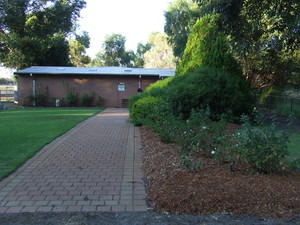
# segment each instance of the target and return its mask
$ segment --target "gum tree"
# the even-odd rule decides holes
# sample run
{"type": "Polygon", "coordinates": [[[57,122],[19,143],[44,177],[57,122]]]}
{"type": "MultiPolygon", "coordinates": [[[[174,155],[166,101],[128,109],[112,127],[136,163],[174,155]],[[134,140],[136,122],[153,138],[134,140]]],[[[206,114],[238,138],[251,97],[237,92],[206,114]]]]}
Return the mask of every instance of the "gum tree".
{"type": "Polygon", "coordinates": [[[85,0],[0,0],[0,60],[4,66],[19,69],[30,66],[37,65],[70,65],[69,54],[69,47],[67,38],[74,29],[74,25],[80,14],[80,10],[86,5],[85,0]]]}

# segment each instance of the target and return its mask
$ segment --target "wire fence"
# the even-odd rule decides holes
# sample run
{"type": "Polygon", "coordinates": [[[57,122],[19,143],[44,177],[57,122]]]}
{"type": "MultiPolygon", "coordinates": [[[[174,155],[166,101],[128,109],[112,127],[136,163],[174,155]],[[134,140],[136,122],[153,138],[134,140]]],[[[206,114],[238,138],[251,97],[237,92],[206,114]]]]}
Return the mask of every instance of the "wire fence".
{"type": "Polygon", "coordinates": [[[300,98],[296,98],[285,96],[277,96],[269,95],[263,102],[257,101],[256,107],[260,109],[273,113],[284,116],[288,117],[288,116],[292,115],[297,118],[300,118],[300,98]]]}

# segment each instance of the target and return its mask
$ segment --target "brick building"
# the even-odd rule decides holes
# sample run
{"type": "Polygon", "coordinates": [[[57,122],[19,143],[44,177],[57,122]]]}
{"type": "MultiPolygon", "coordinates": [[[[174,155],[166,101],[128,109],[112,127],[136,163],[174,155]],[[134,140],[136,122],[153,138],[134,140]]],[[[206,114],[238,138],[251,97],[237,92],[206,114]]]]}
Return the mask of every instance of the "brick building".
{"type": "Polygon", "coordinates": [[[112,67],[57,67],[35,66],[14,72],[18,77],[18,99],[19,105],[35,105],[38,96],[46,96],[48,104],[51,106],[66,104],[66,99],[69,92],[76,94],[77,101],[77,105],[80,105],[80,100],[85,93],[93,93],[94,98],[93,105],[97,105],[97,99],[104,98],[104,107],[126,107],[129,97],[143,90],[152,83],[160,79],[174,75],[175,71],[174,69],[158,69],[136,68],[112,67]]]}

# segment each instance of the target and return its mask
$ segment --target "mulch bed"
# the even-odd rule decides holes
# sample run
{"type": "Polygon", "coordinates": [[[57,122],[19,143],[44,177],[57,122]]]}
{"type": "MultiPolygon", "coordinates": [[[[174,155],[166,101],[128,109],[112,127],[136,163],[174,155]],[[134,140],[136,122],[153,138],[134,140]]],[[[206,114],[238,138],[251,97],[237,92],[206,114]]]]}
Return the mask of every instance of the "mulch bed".
{"type": "Polygon", "coordinates": [[[147,187],[147,191],[149,203],[154,210],[158,212],[166,212],[174,214],[190,214],[194,215],[215,214],[252,214],[265,217],[286,218],[300,213],[300,174],[285,173],[283,174],[258,174],[252,173],[245,169],[241,168],[232,173],[228,164],[220,165],[216,160],[203,157],[200,158],[201,166],[197,171],[190,171],[184,168],[180,163],[180,155],[177,147],[173,144],[168,144],[162,143],[157,135],[151,130],[145,127],[141,127],[142,143],[144,147],[144,170],[147,187]]]}

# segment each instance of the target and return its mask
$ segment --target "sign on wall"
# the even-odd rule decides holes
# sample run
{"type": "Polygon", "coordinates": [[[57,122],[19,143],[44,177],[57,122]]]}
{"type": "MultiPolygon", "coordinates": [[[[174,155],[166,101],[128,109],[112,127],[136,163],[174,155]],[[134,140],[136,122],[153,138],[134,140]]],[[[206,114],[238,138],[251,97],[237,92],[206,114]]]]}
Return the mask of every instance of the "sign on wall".
{"type": "Polygon", "coordinates": [[[123,83],[119,83],[118,87],[118,91],[125,91],[126,89],[126,85],[123,83]]]}

